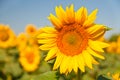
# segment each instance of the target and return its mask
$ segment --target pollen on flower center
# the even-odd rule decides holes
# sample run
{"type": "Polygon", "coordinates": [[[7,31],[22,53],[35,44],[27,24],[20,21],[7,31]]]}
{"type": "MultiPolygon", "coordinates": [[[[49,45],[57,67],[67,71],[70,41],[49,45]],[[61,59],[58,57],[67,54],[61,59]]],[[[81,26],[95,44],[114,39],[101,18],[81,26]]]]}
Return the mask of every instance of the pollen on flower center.
{"type": "Polygon", "coordinates": [[[35,32],[35,30],[34,29],[30,29],[30,32],[35,32]]]}
{"type": "Polygon", "coordinates": [[[84,29],[79,25],[77,24],[72,24],[74,25],[70,25],[64,26],[64,27],[60,32],[58,35],[57,42],[58,47],[62,53],[66,55],[73,56],[81,53],[83,49],[84,50],[86,48],[88,40],[88,36],[84,29]]]}
{"type": "Polygon", "coordinates": [[[3,30],[2,32],[1,30],[0,35],[1,33],[0,37],[1,41],[6,41],[10,38],[9,37],[8,33],[5,33],[3,30]]]}
{"type": "Polygon", "coordinates": [[[80,42],[78,43],[82,42],[82,38],[81,35],[80,35],[74,31],[72,31],[68,32],[70,31],[66,32],[67,33],[63,35],[62,43],[63,42],[64,44],[64,42],[70,46],[70,45],[73,46],[77,45],[78,41],[80,42]]]}
{"type": "Polygon", "coordinates": [[[68,39],[68,43],[71,44],[75,44],[76,42],[76,37],[71,35],[68,39]]]}
{"type": "Polygon", "coordinates": [[[29,63],[33,63],[34,61],[34,53],[28,53],[27,55],[26,53],[26,58],[29,63]]]}

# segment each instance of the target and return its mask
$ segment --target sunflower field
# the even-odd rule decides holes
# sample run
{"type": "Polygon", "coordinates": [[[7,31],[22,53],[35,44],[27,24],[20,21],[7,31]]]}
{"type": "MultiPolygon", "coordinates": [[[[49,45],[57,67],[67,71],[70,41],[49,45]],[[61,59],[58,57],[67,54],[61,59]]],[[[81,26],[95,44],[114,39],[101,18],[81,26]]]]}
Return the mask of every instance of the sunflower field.
{"type": "Polygon", "coordinates": [[[64,10],[62,6],[57,6],[55,9],[56,15],[55,15],[51,13],[49,17],[48,18],[53,25],[54,26],[46,26],[38,28],[33,24],[26,24],[24,31],[16,35],[10,26],[11,25],[5,24],[0,23],[0,80],[120,80],[120,34],[117,34],[111,35],[111,37],[107,39],[103,38],[106,31],[112,30],[112,29],[102,24],[96,23],[95,22],[96,17],[98,10],[98,9],[93,10],[89,15],[86,7],[82,7],[80,8],[76,11],[74,11],[74,5],[71,5],[66,7],[64,10]]]}

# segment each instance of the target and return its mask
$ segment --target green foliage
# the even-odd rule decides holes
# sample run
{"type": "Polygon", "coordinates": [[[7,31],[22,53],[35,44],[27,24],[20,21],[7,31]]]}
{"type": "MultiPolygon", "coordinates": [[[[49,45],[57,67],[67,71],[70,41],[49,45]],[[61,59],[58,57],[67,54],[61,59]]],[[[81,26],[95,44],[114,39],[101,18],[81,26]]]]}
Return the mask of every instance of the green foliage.
{"type": "Polygon", "coordinates": [[[118,37],[120,34],[113,34],[109,39],[110,42],[117,41],[118,37]]]}
{"type": "MultiPolygon", "coordinates": [[[[20,64],[18,58],[19,60],[19,51],[15,48],[11,48],[7,49],[0,49],[0,80],[77,80],[78,78],[77,79],[78,74],[74,73],[74,71],[73,71],[67,75],[61,74],[59,73],[59,69],[55,71],[52,71],[52,69],[55,59],[51,60],[47,62],[44,61],[45,56],[46,58],[47,51],[43,52],[42,52],[41,56],[41,60],[39,66],[37,70],[33,72],[26,72],[22,67],[20,64]]],[[[103,60],[98,59],[97,61],[101,63],[98,65],[93,65],[93,70],[91,70],[86,67],[86,72],[80,74],[80,78],[83,80],[112,80],[112,78],[111,77],[107,75],[107,73],[111,73],[112,74],[118,72],[120,72],[120,55],[118,54],[112,53],[114,54],[104,53],[104,55],[106,58],[107,59],[103,60]]]]}
{"type": "Polygon", "coordinates": [[[5,60],[7,56],[5,51],[6,50],[0,49],[0,62],[5,62],[5,60]]]}
{"type": "Polygon", "coordinates": [[[57,78],[58,78],[56,74],[58,72],[54,71],[50,71],[40,74],[38,74],[34,75],[36,74],[32,74],[24,73],[22,77],[23,78],[17,79],[20,80],[57,80],[57,78]]]}
{"type": "Polygon", "coordinates": [[[10,74],[14,76],[12,77],[18,77],[22,74],[22,70],[19,64],[20,63],[13,63],[9,62],[11,63],[6,63],[4,69],[3,69],[6,74],[10,74]]]}
{"type": "Polygon", "coordinates": [[[46,72],[42,74],[38,75],[33,78],[33,80],[57,80],[58,76],[57,78],[56,73],[57,75],[56,71],[50,71],[46,72]]]}
{"type": "Polygon", "coordinates": [[[107,32],[108,31],[113,29],[107,26],[105,26],[107,32]]]}
{"type": "Polygon", "coordinates": [[[113,80],[111,79],[110,79],[107,77],[103,75],[99,75],[101,76],[98,76],[97,80],[113,80]]]}
{"type": "Polygon", "coordinates": [[[38,70],[40,73],[43,73],[51,70],[51,68],[50,64],[46,63],[48,62],[42,61],[40,64],[40,66],[38,70]]]}

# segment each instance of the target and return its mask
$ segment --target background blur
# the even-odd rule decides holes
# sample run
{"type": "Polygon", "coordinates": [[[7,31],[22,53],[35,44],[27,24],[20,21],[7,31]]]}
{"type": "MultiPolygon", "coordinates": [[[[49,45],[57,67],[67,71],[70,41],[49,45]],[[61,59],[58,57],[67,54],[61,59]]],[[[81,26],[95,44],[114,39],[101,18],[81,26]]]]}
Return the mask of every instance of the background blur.
{"type": "Polygon", "coordinates": [[[0,0],[0,80],[75,80],[79,79],[79,75],[81,79],[82,80],[120,80],[120,28],[120,15],[119,17],[120,11],[120,0],[42,0],[0,0]],[[102,60],[95,58],[100,64],[98,65],[93,65],[94,70],[93,68],[92,70],[85,67],[85,72],[80,75],[73,72],[73,70],[70,74],[66,75],[60,74],[59,69],[55,71],[53,71],[52,67],[53,67],[55,59],[48,61],[49,62],[44,61],[45,58],[48,52],[47,51],[43,51],[39,49],[40,44],[38,44],[38,39],[37,41],[36,37],[40,32],[38,28],[46,26],[52,26],[51,22],[47,19],[50,13],[56,14],[55,13],[55,7],[61,5],[65,8],[67,6],[71,4],[75,4],[74,5],[75,10],[78,10],[81,6],[85,6],[90,14],[94,9],[98,8],[99,11],[97,15],[96,23],[99,24],[103,24],[113,29],[109,31],[105,34],[106,39],[101,39],[101,41],[104,41],[110,44],[109,48],[103,49],[106,51],[100,55],[104,55],[106,60],[102,60]],[[5,25],[10,25],[10,28],[9,28],[5,25]],[[14,30],[15,34],[12,32],[14,30]],[[33,25],[28,25],[31,24],[33,25]]]}
{"type": "Polygon", "coordinates": [[[120,15],[119,17],[120,11],[120,0],[63,0],[44,0],[0,0],[0,23],[5,24],[7,24],[11,26],[11,27],[15,32],[17,34],[24,31],[25,26],[28,24],[33,24],[37,26],[38,27],[42,27],[46,25],[52,25],[47,18],[48,17],[50,13],[55,13],[54,8],[55,10],[55,6],[62,5],[65,9],[65,6],[72,4],[74,4],[75,10],[79,9],[79,7],[84,6],[88,8],[89,13],[93,10],[97,8],[98,8],[99,12],[98,11],[96,22],[102,24],[103,24],[109,27],[113,28],[114,29],[106,33],[105,37],[110,37],[112,34],[119,33],[120,27],[120,15]]]}

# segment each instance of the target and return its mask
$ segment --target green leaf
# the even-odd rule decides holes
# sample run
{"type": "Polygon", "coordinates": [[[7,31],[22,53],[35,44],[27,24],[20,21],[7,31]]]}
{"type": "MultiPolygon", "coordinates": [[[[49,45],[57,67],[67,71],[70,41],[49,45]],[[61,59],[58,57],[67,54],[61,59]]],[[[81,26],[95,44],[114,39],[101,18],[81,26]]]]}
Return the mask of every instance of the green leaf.
{"type": "Polygon", "coordinates": [[[0,50],[0,62],[4,62],[7,56],[5,50],[1,49],[0,50]]]}
{"type": "Polygon", "coordinates": [[[3,80],[1,77],[0,80],[3,80]]]}
{"type": "Polygon", "coordinates": [[[4,62],[6,58],[6,54],[4,53],[0,53],[0,62],[4,62]]]}
{"type": "Polygon", "coordinates": [[[47,62],[43,61],[40,63],[40,66],[38,70],[40,73],[43,73],[51,70],[51,67],[47,62]]]}
{"type": "Polygon", "coordinates": [[[107,26],[105,26],[107,32],[108,31],[113,29],[107,26]]]}
{"type": "Polygon", "coordinates": [[[10,48],[9,50],[8,48],[8,54],[15,55],[19,53],[18,49],[14,48],[10,48]]]}
{"type": "Polygon", "coordinates": [[[5,65],[4,72],[7,74],[11,74],[15,77],[17,77],[21,75],[22,73],[22,69],[20,67],[19,63],[6,63],[5,65]]]}
{"type": "Polygon", "coordinates": [[[22,77],[19,79],[17,80],[33,80],[31,75],[30,75],[26,73],[24,73],[22,77]]]}
{"type": "Polygon", "coordinates": [[[5,63],[0,63],[0,72],[4,67],[5,63]]]}
{"type": "Polygon", "coordinates": [[[101,75],[99,76],[98,76],[97,80],[112,80],[107,77],[102,75],[101,75]]]}
{"type": "Polygon", "coordinates": [[[54,71],[49,71],[47,72],[46,72],[37,76],[34,77],[33,80],[57,80],[57,78],[58,78],[56,74],[58,72],[54,71]]]}

